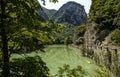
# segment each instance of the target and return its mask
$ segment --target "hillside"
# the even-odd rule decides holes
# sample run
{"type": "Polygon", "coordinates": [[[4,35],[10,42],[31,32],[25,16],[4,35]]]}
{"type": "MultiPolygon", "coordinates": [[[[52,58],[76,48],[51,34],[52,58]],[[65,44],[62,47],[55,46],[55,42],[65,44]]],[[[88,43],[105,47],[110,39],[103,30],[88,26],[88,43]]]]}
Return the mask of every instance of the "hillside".
{"type": "Polygon", "coordinates": [[[58,11],[53,9],[48,9],[43,7],[43,11],[47,14],[48,17],[51,17],[58,11]]]}

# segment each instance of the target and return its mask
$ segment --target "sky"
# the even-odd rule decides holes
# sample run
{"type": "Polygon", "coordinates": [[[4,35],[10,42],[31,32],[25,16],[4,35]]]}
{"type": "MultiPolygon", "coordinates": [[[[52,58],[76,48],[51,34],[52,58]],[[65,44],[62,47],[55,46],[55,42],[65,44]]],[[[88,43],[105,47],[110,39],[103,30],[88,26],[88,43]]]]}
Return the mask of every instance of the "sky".
{"type": "Polygon", "coordinates": [[[38,0],[42,6],[48,9],[53,9],[57,10],[64,4],[70,1],[74,1],[78,3],[79,3],[84,6],[86,12],[89,13],[90,6],[91,4],[91,0],[58,0],[58,2],[56,3],[52,3],[48,1],[50,0],[44,0],[46,1],[46,5],[44,5],[46,6],[42,5],[41,0],[38,0]]]}

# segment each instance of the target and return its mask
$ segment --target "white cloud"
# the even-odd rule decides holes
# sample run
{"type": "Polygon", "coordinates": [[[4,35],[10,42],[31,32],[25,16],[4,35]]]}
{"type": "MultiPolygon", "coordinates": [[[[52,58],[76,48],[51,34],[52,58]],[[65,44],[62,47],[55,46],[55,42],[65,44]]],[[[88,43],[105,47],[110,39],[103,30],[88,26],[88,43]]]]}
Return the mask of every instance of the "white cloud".
{"type": "MultiPolygon", "coordinates": [[[[85,10],[88,14],[90,8],[91,2],[91,0],[57,0],[60,2],[56,3],[50,3],[49,0],[46,0],[46,5],[43,7],[46,7],[48,9],[54,9],[58,10],[62,5],[70,1],[74,1],[81,4],[82,5],[84,5],[85,9],[85,10]]],[[[39,0],[40,4],[42,4],[40,0],[39,0]]]]}

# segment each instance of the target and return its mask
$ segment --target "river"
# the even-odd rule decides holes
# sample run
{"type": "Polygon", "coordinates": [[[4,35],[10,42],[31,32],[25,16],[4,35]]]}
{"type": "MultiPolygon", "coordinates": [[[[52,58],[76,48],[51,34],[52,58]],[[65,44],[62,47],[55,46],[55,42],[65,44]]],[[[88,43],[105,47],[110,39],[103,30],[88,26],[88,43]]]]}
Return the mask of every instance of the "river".
{"type": "MultiPolygon", "coordinates": [[[[97,75],[96,70],[98,70],[99,66],[92,60],[86,57],[83,57],[81,53],[81,50],[76,48],[70,47],[63,45],[49,45],[51,46],[46,46],[45,50],[44,48],[45,52],[38,52],[40,51],[36,52],[38,53],[32,52],[28,54],[25,55],[33,56],[37,54],[38,55],[42,57],[43,61],[45,61],[47,65],[50,70],[50,74],[53,75],[55,75],[58,71],[58,67],[63,67],[64,64],[66,64],[70,65],[71,69],[74,68],[76,68],[78,66],[82,66],[83,69],[88,72],[91,76],[90,76],[86,76],[89,77],[93,76],[91,77],[97,77],[98,73],[97,75]]],[[[21,55],[17,54],[12,54],[12,57],[10,58],[15,58],[22,57],[21,55]]]]}

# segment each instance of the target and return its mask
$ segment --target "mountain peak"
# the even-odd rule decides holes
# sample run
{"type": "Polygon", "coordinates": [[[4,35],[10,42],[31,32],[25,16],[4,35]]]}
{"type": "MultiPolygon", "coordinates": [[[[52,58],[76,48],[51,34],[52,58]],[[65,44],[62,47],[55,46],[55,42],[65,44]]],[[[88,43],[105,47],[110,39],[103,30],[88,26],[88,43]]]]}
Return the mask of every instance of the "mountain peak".
{"type": "Polygon", "coordinates": [[[66,3],[58,10],[63,9],[68,9],[73,8],[74,9],[78,7],[84,10],[84,6],[78,3],[73,1],[70,1],[66,3]]]}
{"type": "Polygon", "coordinates": [[[83,6],[80,4],[73,1],[69,1],[71,2],[68,2],[61,7],[54,15],[53,18],[57,19],[57,23],[68,23],[74,25],[80,25],[84,23],[86,23],[87,19],[87,15],[85,11],[84,6],[83,6]]]}
{"type": "Polygon", "coordinates": [[[67,5],[75,5],[79,7],[84,7],[84,6],[74,1],[70,1],[64,4],[67,5]]]}

